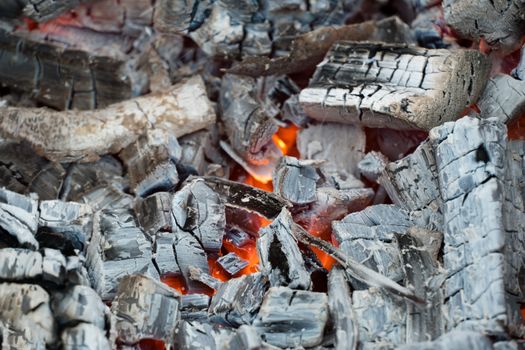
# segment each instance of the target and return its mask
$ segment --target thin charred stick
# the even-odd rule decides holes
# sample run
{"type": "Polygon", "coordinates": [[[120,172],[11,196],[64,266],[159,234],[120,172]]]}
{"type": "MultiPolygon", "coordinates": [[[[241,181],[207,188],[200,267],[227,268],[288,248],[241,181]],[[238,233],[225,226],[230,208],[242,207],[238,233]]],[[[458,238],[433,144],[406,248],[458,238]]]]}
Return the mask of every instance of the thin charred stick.
{"type": "Polygon", "coordinates": [[[55,111],[44,108],[37,109],[12,107],[0,108],[0,135],[18,140],[25,140],[42,155],[51,160],[64,161],[80,160],[89,161],[97,159],[100,155],[118,152],[136,140],[150,127],[172,130],[177,137],[193,132],[212,124],[215,120],[215,114],[211,104],[207,97],[203,81],[200,77],[196,76],[174,86],[167,92],[160,94],[153,94],[114,104],[102,109],[94,111],[55,111]]]}
{"type": "Polygon", "coordinates": [[[487,84],[477,103],[480,113],[481,118],[496,118],[500,121],[507,124],[519,117],[525,112],[525,82],[514,78],[508,75],[499,74],[488,80],[487,84]]]}
{"type": "Polygon", "coordinates": [[[347,41],[341,41],[334,45],[323,63],[319,65],[308,87],[301,92],[300,101],[307,114],[316,120],[349,123],[358,123],[371,127],[386,127],[394,129],[421,129],[428,130],[444,122],[457,119],[465,108],[476,100],[484,86],[490,70],[490,60],[478,51],[470,50],[423,49],[412,46],[381,43],[363,43],[347,41]]]}

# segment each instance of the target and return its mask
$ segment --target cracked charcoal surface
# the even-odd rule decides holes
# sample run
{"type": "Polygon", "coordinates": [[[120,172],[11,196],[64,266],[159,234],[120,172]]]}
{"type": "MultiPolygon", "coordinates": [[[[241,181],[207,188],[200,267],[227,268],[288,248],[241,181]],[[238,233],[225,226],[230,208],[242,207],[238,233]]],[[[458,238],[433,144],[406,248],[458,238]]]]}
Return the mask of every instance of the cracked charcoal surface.
{"type": "Polygon", "coordinates": [[[297,158],[286,156],[281,159],[273,173],[273,179],[274,193],[277,193],[292,203],[297,204],[303,204],[310,203],[316,200],[316,196],[317,182],[320,178],[314,166],[311,162],[298,160],[297,158]]]}
{"type": "Polygon", "coordinates": [[[428,130],[446,121],[456,120],[463,109],[475,101],[483,88],[489,71],[490,61],[476,50],[465,50],[425,49],[408,46],[379,43],[343,42],[335,43],[323,62],[318,67],[308,87],[301,92],[300,101],[306,113],[315,120],[348,123],[358,123],[371,127],[386,127],[396,129],[421,129],[428,130]]]}
{"type": "Polygon", "coordinates": [[[498,74],[493,77],[488,81],[486,86],[478,101],[477,105],[480,110],[480,116],[485,119],[490,118],[495,118],[504,123],[509,123],[522,115],[525,111],[525,81],[515,79],[508,75],[498,74]]]}

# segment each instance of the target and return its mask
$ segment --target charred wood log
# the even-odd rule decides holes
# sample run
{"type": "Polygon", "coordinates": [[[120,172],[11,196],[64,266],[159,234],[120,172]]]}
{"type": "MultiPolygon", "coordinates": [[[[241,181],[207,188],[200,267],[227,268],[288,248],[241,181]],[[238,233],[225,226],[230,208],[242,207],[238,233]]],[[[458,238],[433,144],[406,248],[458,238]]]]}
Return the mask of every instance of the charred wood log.
{"type": "Polygon", "coordinates": [[[271,287],[284,286],[297,289],[309,290],[312,283],[308,272],[305,267],[305,262],[303,258],[302,253],[292,232],[293,221],[289,212],[284,208],[280,215],[268,226],[259,230],[259,237],[257,240],[257,251],[259,259],[260,270],[269,277],[271,287]]]}
{"type": "Polygon", "coordinates": [[[39,244],[35,237],[38,225],[38,221],[39,217],[37,197],[33,195],[31,196],[24,196],[4,189],[0,189],[0,229],[2,233],[0,240],[3,245],[33,249],[39,249],[39,244]]]}
{"type": "Polygon", "coordinates": [[[433,341],[423,342],[403,345],[397,349],[402,350],[459,350],[463,349],[482,350],[498,349],[494,347],[488,337],[487,337],[481,333],[470,331],[452,331],[443,335],[439,338],[433,341]]]}
{"type": "Polygon", "coordinates": [[[230,279],[219,287],[216,293],[212,298],[209,310],[209,318],[214,322],[225,325],[229,325],[237,327],[244,324],[251,324],[255,317],[265,294],[268,288],[268,278],[261,273],[252,274],[230,279]]]}
{"type": "Polygon", "coordinates": [[[158,232],[171,232],[173,227],[172,212],[171,213],[173,196],[170,192],[158,192],[143,199],[139,198],[135,201],[134,210],[141,226],[150,237],[154,237],[158,232]]]}
{"type": "Polygon", "coordinates": [[[287,200],[295,204],[303,204],[310,203],[316,200],[316,196],[317,182],[320,178],[315,168],[316,162],[304,160],[298,160],[297,158],[285,156],[280,161],[274,171],[273,176],[273,182],[274,192],[280,195],[287,200]]]}
{"type": "Polygon", "coordinates": [[[126,277],[121,280],[115,300],[113,301],[111,309],[116,318],[116,327],[118,334],[118,339],[125,344],[134,344],[138,342],[142,339],[153,339],[162,340],[167,344],[171,344],[173,340],[175,328],[180,317],[179,308],[180,301],[177,292],[161,283],[145,276],[136,275],[126,277]]]}
{"type": "Polygon", "coordinates": [[[176,137],[204,128],[215,121],[215,113],[207,97],[203,81],[200,77],[196,76],[174,86],[164,94],[154,94],[114,104],[98,111],[66,111],[58,112],[43,108],[35,109],[9,107],[0,109],[0,135],[19,140],[25,140],[48,159],[64,161],[69,160],[91,161],[97,159],[99,155],[118,152],[140,137],[150,125],[156,128],[173,131],[176,137]]]}
{"type": "Polygon", "coordinates": [[[265,341],[272,345],[284,348],[295,347],[313,347],[321,343],[325,326],[328,318],[328,299],[326,294],[313,292],[294,290],[284,287],[271,287],[265,296],[256,319],[254,320],[253,325],[257,331],[265,341]]]}
{"type": "Polygon", "coordinates": [[[464,108],[474,102],[484,87],[490,68],[490,60],[477,51],[471,50],[431,50],[401,45],[377,43],[339,42],[333,46],[325,61],[319,65],[308,87],[301,92],[300,101],[307,114],[312,118],[322,121],[330,121],[348,123],[358,123],[371,127],[387,127],[395,129],[421,129],[428,130],[444,122],[457,119],[464,108]]]}
{"type": "Polygon", "coordinates": [[[513,120],[521,116],[525,111],[525,82],[515,79],[508,75],[498,74],[490,79],[479,99],[477,105],[480,110],[480,116],[485,119],[490,118],[495,118],[504,123],[509,123],[513,120]]]}

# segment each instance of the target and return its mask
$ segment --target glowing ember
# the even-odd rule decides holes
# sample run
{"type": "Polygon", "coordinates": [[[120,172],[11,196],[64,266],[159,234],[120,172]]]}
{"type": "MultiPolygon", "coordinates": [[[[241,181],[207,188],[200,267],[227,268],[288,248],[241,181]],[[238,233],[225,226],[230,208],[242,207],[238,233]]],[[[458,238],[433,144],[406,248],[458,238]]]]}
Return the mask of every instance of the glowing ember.
{"type": "Polygon", "coordinates": [[[525,140],[525,115],[524,115],[511,122],[508,126],[508,135],[509,139],[514,140],[525,140]]]}
{"type": "Polygon", "coordinates": [[[138,348],[141,350],[162,350],[166,349],[164,342],[162,340],[146,339],[142,339],[138,344],[138,348]]]}

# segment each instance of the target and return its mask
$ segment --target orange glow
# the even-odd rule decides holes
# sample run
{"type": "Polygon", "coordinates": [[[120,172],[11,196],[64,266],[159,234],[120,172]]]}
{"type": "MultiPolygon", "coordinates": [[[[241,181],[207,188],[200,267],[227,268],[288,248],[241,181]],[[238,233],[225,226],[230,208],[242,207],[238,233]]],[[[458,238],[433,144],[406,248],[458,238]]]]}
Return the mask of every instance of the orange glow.
{"type": "Polygon", "coordinates": [[[522,318],[522,320],[525,324],[525,305],[521,305],[520,310],[522,318]]]}
{"type": "MultiPolygon", "coordinates": [[[[329,255],[315,247],[311,247],[312,250],[316,255],[322,265],[325,269],[330,270],[336,261],[329,255]]],[[[319,231],[310,227],[309,233],[326,241],[331,241],[331,230],[321,230],[319,231]]]]}
{"type": "Polygon", "coordinates": [[[522,115],[522,116],[518,118],[512,122],[508,125],[508,135],[509,139],[514,140],[525,140],[525,115],[522,115]]]}
{"type": "Polygon", "coordinates": [[[265,183],[259,181],[252,176],[248,174],[245,180],[244,181],[245,184],[261,189],[268,192],[272,192],[273,190],[273,185],[271,181],[265,183]]]}
{"type": "Polygon", "coordinates": [[[138,345],[138,349],[143,350],[162,350],[166,349],[164,341],[160,340],[150,339],[144,339],[139,341],[138,345]]]}
{"type": "Polygon", "coordinates": [[[161,282],[176,290],[180,293],[184,295],[187,294],[187,289],[185,285],[185,283],[181,275],[165,275],[165,276],[161,276],[161,282]]]}

